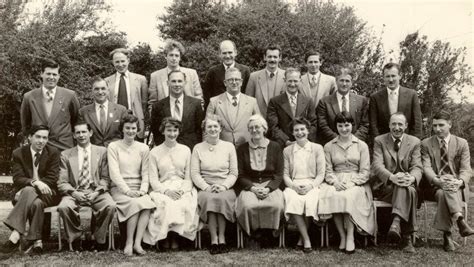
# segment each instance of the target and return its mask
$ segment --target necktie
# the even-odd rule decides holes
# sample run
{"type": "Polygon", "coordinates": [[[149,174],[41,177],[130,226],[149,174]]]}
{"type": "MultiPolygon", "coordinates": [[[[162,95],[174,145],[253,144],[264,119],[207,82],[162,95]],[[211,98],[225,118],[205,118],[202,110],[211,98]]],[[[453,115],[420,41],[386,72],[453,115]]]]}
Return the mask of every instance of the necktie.
{"type": "Polygon", "coordinates": [[[399,139],[401,138],[396,138],[394,144],[394,150],[398,153],[401,140],[399,139]]]}
{"type": "Polygon", "coordinates": [[[345,96],[342,96],[341,101],[342,99],[342,112],[347,112],[347,107],[346,109],[347,104],[345,96]]]}
{"type": "Polygon", "coordinates": [[[290,100],[291,108],[293,116],[294,117],[296,113],[296,96],[292,95],[291,97],[290,95],[290,100]]]}
{"type": "Polygon", "coordinates": [[[41,154],[38,152],[35,153],[35,157],[34,166],[37,167],[38,167],[39,163],[40,157],[41,154]]]}
{"type": "Polygon", "coordinates": [[[127,94],[125,80],[123,72],[120,77],[118,94],[117,103],[124,106],[128,109],[128,99],[127,94]]]}
{"type": "Polygon", "coordinates": [[[275,75],[272,71],[270,74],[270,78],[273,78],[275,75]]]}
{"type": "Polygon", "coordinates": [[[446,141],[443,138],[441,141],[440,153],[441,159],[440,165],[441,164],[439,172],[439,174],[443,175],[444,174],[451,174],[450,168],[449,167],[449,163],[447,147],[446,141]]]}
{"type": "Polygon", "coordinates": [[[235,108],[238,104],[237,101],[237,97],[235,96],[233,96],[232,99],[233,100],[232,104],[235,108]]]}
{"type": "Polygon", "coordinates": [[[316,77],[314,74],[311,79],[310,85],[311,87],[315,87],[316,85],[316,77]]]}
{"type": "Polygon", "coordinates": [[[100,120],[100,125],[102,132],[105,132],[106,126],[106,117],[104,104],[103,106],[101,103],[100,108],[99,114],[100,120]]]}
{"type": "Polygon", "coordinates": [[[389,99],[389,108],[390,114],[396,113],[398,108],[397,105],[397,96],[395,92],[395,91],[390,90],[389,99]]]}
{"type": "Polygon", "coordinates": [[[89,175],[89,165],[88,154],[86,149],[84,149],[83,152],[83,162],[81,174],[79,180],[79,188],[84,189],[88,189],[88,188],[90,184],[89,175]]]}
{"type": "Polygon", "coordinates": [[[50,102],[53,100],[53,95],[51,91],[50,90],[46,90],[47,101],[50,102]]]}
{"type": "Polygon", "coordinates": [[[175,117],[176,119],[181,120],[181,116],[180,109],[179,105],[180,103],[179,99],[176,99],[174,107],[174,111],[175,117]]]}

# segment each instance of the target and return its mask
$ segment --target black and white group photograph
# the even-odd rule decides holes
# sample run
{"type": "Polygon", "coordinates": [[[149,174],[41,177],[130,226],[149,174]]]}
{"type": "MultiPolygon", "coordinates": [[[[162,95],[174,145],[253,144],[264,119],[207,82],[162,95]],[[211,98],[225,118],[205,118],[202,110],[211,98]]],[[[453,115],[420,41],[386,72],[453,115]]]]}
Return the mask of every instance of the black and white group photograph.
{"type": "Polygon", "coordinates": [[[471,182],[474,164],[474,36],[473,1],[465,0],[0,0],[0,222],[0,266],[37,266],[261,266],[358,265],[363,266],[474,265],[474,186],[471,182]]]}

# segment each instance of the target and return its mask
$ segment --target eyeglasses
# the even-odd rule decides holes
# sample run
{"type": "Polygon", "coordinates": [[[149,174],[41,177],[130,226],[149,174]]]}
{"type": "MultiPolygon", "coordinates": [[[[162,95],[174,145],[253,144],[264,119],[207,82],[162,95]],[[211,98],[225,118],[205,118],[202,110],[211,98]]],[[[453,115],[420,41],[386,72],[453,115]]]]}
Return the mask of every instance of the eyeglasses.
{"type": "Polygon", "coordinates": [[[241,82],[242,80],[243,79],[235,78],[231,78],[227,79],[224,81],[234,83],[241,82]]]}

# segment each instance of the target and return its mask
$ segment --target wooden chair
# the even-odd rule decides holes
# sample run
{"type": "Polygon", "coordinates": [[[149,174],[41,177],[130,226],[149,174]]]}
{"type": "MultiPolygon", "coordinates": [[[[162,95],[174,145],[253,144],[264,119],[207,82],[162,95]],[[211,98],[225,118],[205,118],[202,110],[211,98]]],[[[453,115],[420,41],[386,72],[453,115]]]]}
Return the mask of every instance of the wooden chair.
{"type": "MultiPolygon", "coordinates": [[[[436,204],[437,202],[436,201],[424,200],[422,205],[424,210],[424,223],[423,221],[424,234],[426,242],[428,241],[428,203],[426,202],[434,203],[436,204]]],[[[467,223],[468,220],[468,206],[467,202],[463,202],[464,215],[464,219],[465,219],[467,223]]],[[[463,237],[463,245],[465,246],[467,243],[467,237],[463,237]]]]}
{"type": "MultiPolygon", "coordinates": [[[[373,202],[374,213],[375,221],[374,243],[375,246],[377,246],[378,225],[377,222],[377,208],[391,208],[392,206],[392,204],[390,203],[374,199],[373,202]]],[[[416,237],[414,233],[412,235],[412,239],[413,243],[415,243],[416,237]]],[[[367,243],[367,237],[365,242],[367,243]]]]}
{"type": "MultiPolygon", "coordinates": [[[[244,248],[244,241],[245,235],[241,228],[239,224],[237,222],[237,248],[244,248]]],[[[284,248],[285,246],[285,227],[283,226],[279,236],[279,248],[284,248]]]]}

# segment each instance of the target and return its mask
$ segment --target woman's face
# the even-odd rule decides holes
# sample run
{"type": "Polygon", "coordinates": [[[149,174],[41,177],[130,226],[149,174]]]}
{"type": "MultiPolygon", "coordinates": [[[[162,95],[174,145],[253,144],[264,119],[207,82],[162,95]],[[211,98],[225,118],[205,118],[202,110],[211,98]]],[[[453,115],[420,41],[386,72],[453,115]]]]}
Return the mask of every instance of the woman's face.
{"type": "Polygon", "coordinates": [[[179,135],[179,131],[178,127],[177,127],[173,125],[167,124],[163,132],[163,136],[164,135],[166,140],[169,141],[176,141],[176,140],[179,135]]]}
{"type": "Polygon", "coordinates": [[[337,129],[340,136],[347,137],[347,136],[351,135],[352,129],[352,124],[348,122],[344,122],[346,123],[337,123],[337,129]]]}
{"type": "Polygon", "coordinates": [[[307,125],[301,124],[295,124],[293,128],[293,134],[297,142],[298,141],[299,141],[307,139],[308,137],[309,132],[306,126],[307,125]]]}
{"type": "Polygon", "coordinates": [[[264,128],[259,122],[255,121],[251,121],[248,126],[248,130],[253,140],[259,140],[263,138],[264,138],[265,130],[264,128]]]}
{"type": "Polygon", "coordinates": [[[207,136],[212,137],[218,138],[221,131],[221,128],[219,122],[213,120],[207,119],[205,125],[205,132],[207,136]]]}
{"type": "Polygon", "coordinates": [[[137,124],[136,122],[125,122],[123,126],[124,139],[133,140],[134,140],[137,134],[138,129],[137,124]]]}

